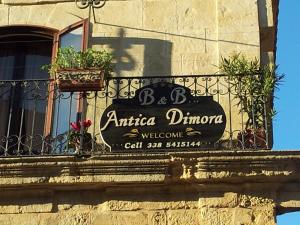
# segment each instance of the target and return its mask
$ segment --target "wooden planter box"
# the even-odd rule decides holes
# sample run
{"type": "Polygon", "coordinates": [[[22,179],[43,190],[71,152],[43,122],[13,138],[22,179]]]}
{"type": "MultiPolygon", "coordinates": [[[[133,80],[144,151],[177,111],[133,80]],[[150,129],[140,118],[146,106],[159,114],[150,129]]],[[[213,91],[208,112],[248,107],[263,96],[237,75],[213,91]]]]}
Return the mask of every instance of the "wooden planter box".
{"type": "Polygon", "coordinates": [[[103,70],[95,69],[66,69],[62,70],[58,70],[56,76],[56,82],[60,91],[65,92],[79,92],[94,91],[98,91],[103,90],[104,86],[104,72],[103,70]]]}

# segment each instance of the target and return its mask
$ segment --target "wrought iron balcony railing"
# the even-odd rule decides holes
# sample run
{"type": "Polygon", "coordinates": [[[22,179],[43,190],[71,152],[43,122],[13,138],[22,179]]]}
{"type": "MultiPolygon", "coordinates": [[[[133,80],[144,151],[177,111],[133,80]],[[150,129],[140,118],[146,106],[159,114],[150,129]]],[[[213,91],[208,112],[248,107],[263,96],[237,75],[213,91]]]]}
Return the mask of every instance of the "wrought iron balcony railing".
{"type": "Polygon", "coordinates": [[[193,96],[210,96],[223,107],[227,118],[227,124],[222,138],[205,149],[218,150],[228,149],[232,150],[251,149],[270,149],[270,117],[268,113],[268,102],[261,103],[262,99],[256,99],[256,96],[248,96],[246,102],[241,100],[241,94],[247,94],[240,84],[234,83],[223,75],[195,75],[193,76],[151,77],[120,77],[107,79],[105,89],[97,92],[93,91],[84,93],[60,92],[53,80],[0,80],[0,156],[47,155],[76,154],[100,154],[109,151],[101,139],[99,128],[100,117],[106,107],[110,105],[113,99],[132,98],[135,94],[136,90],[149,84],[165,81],[178,84],[190,88],[193,96]],[[85,126],[78,127],[83,123],[78,122],[85,120],[85,126]],[[73,127],[69,125],[73,122],[73,127]]]}

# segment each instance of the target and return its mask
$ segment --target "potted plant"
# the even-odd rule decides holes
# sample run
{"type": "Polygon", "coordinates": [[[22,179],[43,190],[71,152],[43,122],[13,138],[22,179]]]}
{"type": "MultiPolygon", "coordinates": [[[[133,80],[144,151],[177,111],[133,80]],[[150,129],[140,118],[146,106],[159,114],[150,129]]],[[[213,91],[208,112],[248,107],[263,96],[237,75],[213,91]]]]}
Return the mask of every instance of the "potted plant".
{"type": "Polygon", "coordinates": [[[104,50],[98,51],[89,48],[85,51],[77,51],[72,47],[67,47],[65,48],[59,48],[57,56],[52,64],[43,66],[43,69],[47,69],[51,75],[55,76],[58,87],[61,91],[79,91],[83,92],[88,91],[97,91],[103,89],[104,85],[104,79],[110,75],[113,69],[111,61],[112,61],[112,55],[104,50]]]}
{"type": "Polygon", "coordinates": [[[245,113],[247,116],[245,129],[238,133],[237,139],[240,147],[251,148],[268,148],[267,143],[266,126],[271,120],[274,117],[275,113],[273,101],[274,95],[274,91],[281,82],[284,76],[277,73],[277,66],[272,64],[261,66],[259,60],[255,59],[253,60],[249,60],[243,55],[239,54],[235,54],[227,58],[221,58],[221,62],[219,67],[220,72],[228,76],[228,81],[231,87],[231,89],[235,94],[235,98],[238,99],[238,103],[240,113],[245,113]]]}
{"type": "Polygon", "coordinates": [[[83,150],[88,151],[92,149],[92,144],[93,140],[92,135],[88,132],[88,128],[90,127],[92,123],[91,120],[83,120],[85,121],[81,121],[73,122],[70,124],[71,128],[68,135],[68,144],[69,148],[71,148],[75,149],[76,152],[80,152],[79,151],[81,146],[82,148],[83,150]],[[81,145],[82,142],[82,146],[79,145],[81,145]],[[82,141],[81,139],[82,136],[82,141]],[[82,132],[81,130],[82,128],[82,132]]]}

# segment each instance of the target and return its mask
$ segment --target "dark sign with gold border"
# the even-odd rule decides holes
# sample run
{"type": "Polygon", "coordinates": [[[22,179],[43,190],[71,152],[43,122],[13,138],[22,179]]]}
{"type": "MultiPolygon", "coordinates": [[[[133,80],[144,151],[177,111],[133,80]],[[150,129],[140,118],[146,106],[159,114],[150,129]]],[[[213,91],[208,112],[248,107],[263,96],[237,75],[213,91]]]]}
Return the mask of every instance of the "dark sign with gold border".
{"type": "Polygon", "coordinates": [[[207,148],[220,139],[225,129],[226,123],[226,117],[223,109],[219,103],[215,102],[211,96],[193,97],[189,88],[179,85],[165,82],[161,82],[146,86],[136,91],[135,96],[131,99],[114,99],[113,104],[106,108],[101,118],[100,125],[101,134],[104,141],[110,147],[112,151],[153,150],[169,150],[182,149],[182,150],[207,148]]]}

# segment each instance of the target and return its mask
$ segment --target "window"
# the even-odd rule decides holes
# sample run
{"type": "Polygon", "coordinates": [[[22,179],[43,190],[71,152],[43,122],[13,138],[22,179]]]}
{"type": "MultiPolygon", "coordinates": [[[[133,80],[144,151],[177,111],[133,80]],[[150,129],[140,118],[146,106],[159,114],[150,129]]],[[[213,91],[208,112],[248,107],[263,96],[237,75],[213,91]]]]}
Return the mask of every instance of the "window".
{"type": "MultiPolygon", "coordinates": [[[[51,131],[51,135],[55,137],[62,134],[66,134],[70,128],[70,123],[79,120],[82,114],[82,106],[83,102],[80,97],[80,93],[71,93],[68,92],[64,93],[56,93],[56,96],[61,96],[54,99],[55,105],[54,103],[53,114],[51,111],[52,118],[51,131]]],[[[60,47],[66,47],[70,46],[74,47],[78,51],[85,50],[87,46],[88,25],[87,20],[83,20],[59,32],[56,37],[56,41],[57,45],[55,47],[56,51],[60,47]]],[[[60,142],[55,143],[55,148],[59,150],[59,151],[63,151],[65,147],[66,138],[62,138],[60,142]]]]}
{"type": "Polygon", "coordinates": [[[76,94],[64,93],[54,93],[54,80],[50,78],[47,72],[41,70],[41,65],[49,64],[57,51],[57,47],[74,46],[77,50],[86,49],[86,38],[88,25],[86,20],[77,23],[61,31],[45,28],[24,26],[0,27],[0,123],[0,156],[4,154],[25,154],[38,153],[43,149],[44,141],[44,137],[50,134],[55,135],[65,132],[69,129],[69,120],[75,120],[80,114],[80,108],[81,104],[76,94]],[[69,114],[71,108],[72,113],[69,114]]]}
{"type": "Polygon", "coordinates": [[[50,62],[53,42],[52,38],[45,35],[39,35],[26,32],[25,34],[23,29],[22,32],[17,32],[13,35],[0,38],[0,80],[1,78],[0,93],[0,137],[0,154],[6,149],[9,154],[16,154],[16,150],[21,153],[28,152],[30,148],[33,150],[38,143],[41,143],[41,139],[37,138],[37,134],[43,134],[46,108],[47,103],[36,95],[44,96],[47,91],[47,86],[44,81],[49,78],[47,72],[41,70],[41,66],[50,62]],[[22,80],[40,80],[34,84],[21,82],[22,80]]]}

